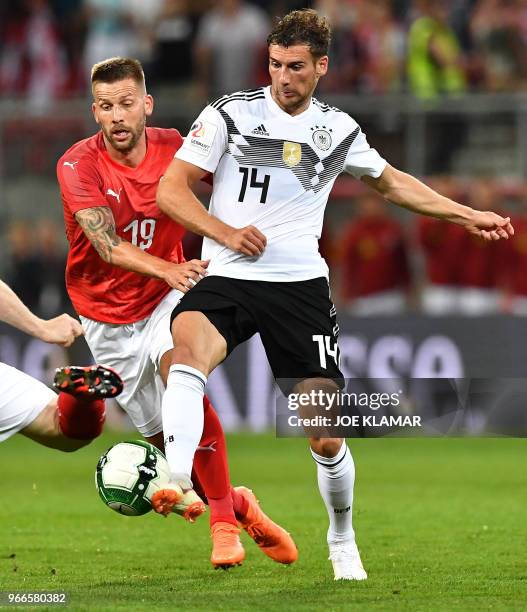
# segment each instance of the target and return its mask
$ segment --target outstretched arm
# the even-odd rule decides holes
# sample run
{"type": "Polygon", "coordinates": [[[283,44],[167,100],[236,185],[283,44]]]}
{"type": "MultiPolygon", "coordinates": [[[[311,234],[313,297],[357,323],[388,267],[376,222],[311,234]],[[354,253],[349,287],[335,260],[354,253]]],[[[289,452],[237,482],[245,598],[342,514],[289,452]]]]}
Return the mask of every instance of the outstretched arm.
{"type": "Polygon", "coordinates": [[[159,184],[157,194],[157,204],[163,212],[189,230],[200,235],[208,237],[229,248],[249,256],[256,256],[262,253],[266,245],[266,238],[255,226],[248,226],[238,229],[224,223],[215,217],[210,215],[193,192],[192,187],[196,182],[204,177],[206,173],[203,169],[185,161],[175,158],[169,166],[159,184]]]}
{"type": "Polygon", "coordinates": [[[385,198],[391,202],[414,212],[450,221],[464,227],[468,232],[485,240],[497,240],[501,238],[507,239],[515,234],[509,218],[504,218],[497,214],[489,211],[480,211],[460,204],[439,194],[414,177],[388,165],[378,178],[363,176],[361,180],[377,191],[385,198]]]}
{"type": "Polygon", "coordinates": [[[115,222],[111,208],[103,206],[84,209],[75,213],[75,217],[93,246],[104,261],[113,265],[141,274],[163,280],[170,286],[183,292],[187,291],[202,277],[206,275],[207,262],[200,260],[193,260],[180,264],[173,263],[147,253],[140,248],[122,239],[116,232],[115,222]]]}
{"type": "Polygon", "coordinates": [[[66,314],[47,320],[41,319],[31,312],[5,282],[0,281],[0,320],[32,336],[47,342],[57,344],[66,347],[70,346],[76,338],[84,333],[81,325],[77,320],[66,314]]]}

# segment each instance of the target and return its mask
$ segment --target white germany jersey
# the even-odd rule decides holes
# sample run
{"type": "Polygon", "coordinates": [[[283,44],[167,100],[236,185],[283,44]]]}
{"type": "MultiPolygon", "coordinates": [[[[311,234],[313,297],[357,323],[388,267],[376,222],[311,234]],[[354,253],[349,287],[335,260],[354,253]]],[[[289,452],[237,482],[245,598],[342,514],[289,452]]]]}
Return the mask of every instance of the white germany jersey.
{"type": "Polygon", "coordinates": [[[328,268],[318,249],[326,203],[335,180],[341,172],[347,172],[357,178],[366,175],[378,178],[387,164],[368,143],[356,122],[348,115],[313,98],[308,109],[296,116],[289,115],[277,105],[267,87],[226,95],[206,107],[195,122],[176,157],[215,174],[210,213],[229,225],[238,228],[254,224],[267,238],[267,247],[260,257],[249,257],[233,251],[208,238],[204,238],[202,258],[211,259],[208,274],[240,279],[270,281],[300,281],[328,275],[328,268]]]}

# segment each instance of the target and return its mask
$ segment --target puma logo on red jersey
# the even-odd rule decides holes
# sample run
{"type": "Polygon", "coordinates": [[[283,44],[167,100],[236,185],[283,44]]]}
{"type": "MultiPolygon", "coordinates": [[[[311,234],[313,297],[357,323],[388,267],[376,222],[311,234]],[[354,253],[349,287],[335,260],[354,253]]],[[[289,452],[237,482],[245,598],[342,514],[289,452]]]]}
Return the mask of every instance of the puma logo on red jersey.
{"type": "Polygon", "coordinates": [[[119,189],[118,193],[117,193],[113,190],[109,188],[106,193],[108,194],[106,195],[110,195],[116,198],[118,203],[120,203],[120,194],[122,190],[122,188],[119,189]]]}
{"type": "Polygon", "coordinates": [[[210,445],[206,446],[199,446],[198,445],[197,450],[205,451],[207,450],[209,451],[216,452],[217,449],[216,448],[217,441],[215,440],[213,441],[212,441],[210,445]]]}

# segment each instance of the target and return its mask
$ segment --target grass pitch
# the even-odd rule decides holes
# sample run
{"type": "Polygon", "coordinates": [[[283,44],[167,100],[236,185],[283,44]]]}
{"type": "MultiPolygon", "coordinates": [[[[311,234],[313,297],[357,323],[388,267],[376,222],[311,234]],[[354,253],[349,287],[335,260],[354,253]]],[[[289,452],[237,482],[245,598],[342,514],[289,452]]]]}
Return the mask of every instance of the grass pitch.
{"type": "Polygon", "coordinates": [[[165,519],[152,513],[143,517],[123,517],[104,507],[94,488],[93,475],[98,455],[123,436],[106,434],[90,446],[74,454],[61,454],[16,436],[0,446],[0,591],[66,590],[73,610],[354,610],[446,610],[527,609],[526,441],[510,439],[403,439],[355,440],[350,442],[357,469],[354,512],[355,529],[369,579],[362,583],[334,583],[325,543],[327,519],[315,485],[315,468],[303,440],[277,440],[271,436],[234,435],[229,438],[232,482],[253,487],[265,510],[292,532],[301,553],[298,563],[289,568],[272,563],[243,533],[247,556],[244,566],[226,572],[213,570],[209,562],[210,544],[206,517],[190,526],[176,516],[165,519]]]}

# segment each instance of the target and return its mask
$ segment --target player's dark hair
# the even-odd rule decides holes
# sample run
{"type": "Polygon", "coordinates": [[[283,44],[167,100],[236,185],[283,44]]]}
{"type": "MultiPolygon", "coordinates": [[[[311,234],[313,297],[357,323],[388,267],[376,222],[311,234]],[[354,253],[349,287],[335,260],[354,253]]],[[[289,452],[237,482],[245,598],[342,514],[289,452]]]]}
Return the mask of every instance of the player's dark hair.
{"type": "Polygon", "coordinates": [[[145,87],[145,77],[141,63],[137,59],[122,57],[113,57],[97,63],[92,67],[91,76],[92,87],[96,82],[111,83],[130,78],[134,80],[139,86],[145,87]]]}
{"type": "Polygon", "coordinates": [[[307,45],[313,57],[317,59],[328,54],[331,37],[331,28],[326,18],[318,14],[315,10],[309,9],[304,9],[300,10],[295,10],[290,12],[282,18],[276,18],[273,31],[269,35],[267,39],[268,46],[274,44],[286,47],[294,45],[307,45]]]}

